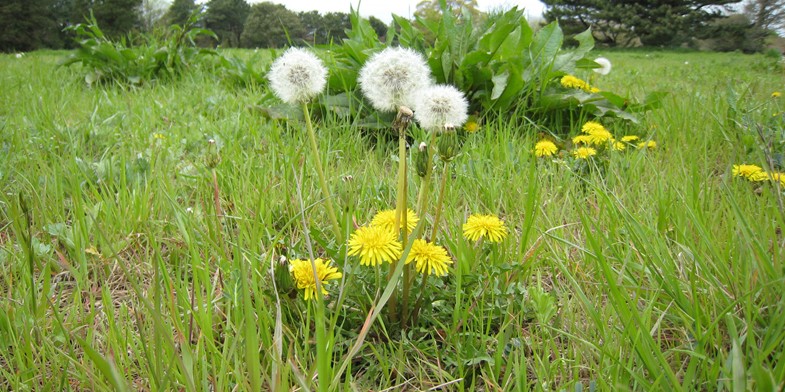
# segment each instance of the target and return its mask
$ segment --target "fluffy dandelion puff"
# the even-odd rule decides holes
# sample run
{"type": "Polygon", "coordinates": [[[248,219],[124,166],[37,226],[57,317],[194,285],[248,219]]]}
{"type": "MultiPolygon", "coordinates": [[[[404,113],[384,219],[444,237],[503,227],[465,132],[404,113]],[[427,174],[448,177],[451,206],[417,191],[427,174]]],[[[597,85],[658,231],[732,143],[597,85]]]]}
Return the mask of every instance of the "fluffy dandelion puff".
{"type": "Polygon", "coordinates": [[[602,57],[599,57],[593,61],[596,61],[594,62],[600,65],[600,67],[598,68],[593,69],[593,71],[601,75],[606,75],[610,73],[611,71],[612,65],[610,61],[606,58],[602,57]]]}
{"type": "MultiPolygon", "coordinates": [[[[304,300],[316,299],[316,282],[314,279],[313,267],[310,260],[295,259],[290,262],[290,271],[298,289],[304,289],[304,300]]],[[[321,283],[322,294],[328,294],[325,286],[328,280],[341,279],[342,273],[338,271],[337,267],[331,267],[329,259],[325,262],[322,258],[318,258],[313,261],[316,268],[316,274],[321,283]]]]}
{"type": "Polygon", "coordinates": [[[430,71],[423,56],[411,49],[398,47],[396,48],[387,48],[380,52],[373,55],[365,64],[360,72],[358,80],[364,96],[368,98],[376,109],[385,112],[396,112],[400,106],[412,107],[414,103],[414,96],[421,90],[431,84],[430,71]]]}
{"type": "Polygon", "coordinates": [[[415,118],[423,128],[430,130],[442,131],[446,126],[451,125],[457,127],[463,124],[468,118],[468,103],[462,92],[452,86],[446,85],[435,85],[424,90],[418,94],[415,103],[415,118]]]}
{"type": "Polygon", "coordinates": [[[350,238],[348,246],[348,255],[355,256],[359,256],[361,265],[377,266],[385,262],[391,263],[400,258],[402,251],[402,246],[394,232],[380,226],[364,226],[355,231],[350,238]]]}
{"type": "Polygon", "coordinates": [[[534,153],[535,151],[535,156],[540,157],[549,157],[554,155],[558,150],[557,146],[553,142],[549,140],[541,140],[535,144],[534,153]]]}
{"type": "Polygon", "coordinates": [[[267,75],[274,94],[286,103],[297,104],[306,102],[323,91],[326,85],[327,70],[320,59],[308,50],[297,48],[290,48],[274,61],[267,75]]]}
{"type": "Polygon", "coordinates": [[[487,237],[490,242],[501,242],[507,235],[507,229],[503,221],[494,215],[490,215],[472,214],[463,226],[463,234],[466,239],[474,241],[487,237]]]}
{"type": "Polygon", "coordinates": [[[407,264],[414,260],[416,269],[419,273],[426,274],[431,274],[439,276],[447,275],[448,271],[448,265],[453,263],[447,253],[446,249],[440,246],[422,239],[418,239],[414,241],[406,261],[407,264]]]}
{"type": "MultiPolygon", "coordinates": [[[[385,210],[377,213],[373,218],[371,222],[371,226],[380,226],[390,231],[394,232],[396,228],[395,227],[396,210],[385,210]]],[[[407,209],[407,231],[410,235],[419,221],[419,219],[414,211],[410,209],[407,209]]]]}

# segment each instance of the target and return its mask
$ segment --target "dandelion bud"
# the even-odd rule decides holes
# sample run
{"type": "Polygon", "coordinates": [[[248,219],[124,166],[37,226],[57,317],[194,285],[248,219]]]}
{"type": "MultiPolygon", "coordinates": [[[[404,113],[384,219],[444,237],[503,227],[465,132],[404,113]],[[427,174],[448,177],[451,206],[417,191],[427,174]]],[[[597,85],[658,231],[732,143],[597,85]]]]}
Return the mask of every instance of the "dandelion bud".
{"type": "Polygon", "coordinates": [[[273,271],[276,288],[279,294],[286,295],[292,297],[296,296],[296,291],[289,264],[285,256],[281,256],[278,262],[274,263],[273,271]]]}
{"type": "Polygon", "coordinates": [[[213,139],[208,139],[208,150],[205,159],[206,164],[209,169],[213,169],[218,166],[221,161],[221,157],[219,151],[216,141],[213,139]]]}
{"type": "Polygon", "coordinates": [[[428,169],[429,153],[429,148],[425,142],[420,142],[418,149],[412,151],[414,164],[417,174],[421,177],[425,177],[427,173],[428,169]]]}
{"type": "Polygon", "coordinates": [[[444,161],[447,162],[451,161],[454,157],[458,155],[461,145],[460,140],[458,134],[454,131],[447,131],[441,134],[440,133],[437,143],[437,147],[440,158],[444,161]]]}
{"type": "Polygon", "coordinates": [[[411,109],[405,106],[400,106],[397,114],[396,118],[393,123],[393,129],[404,130],[409,127],[407,126],[413,117],[414,113],[411,109]]]}

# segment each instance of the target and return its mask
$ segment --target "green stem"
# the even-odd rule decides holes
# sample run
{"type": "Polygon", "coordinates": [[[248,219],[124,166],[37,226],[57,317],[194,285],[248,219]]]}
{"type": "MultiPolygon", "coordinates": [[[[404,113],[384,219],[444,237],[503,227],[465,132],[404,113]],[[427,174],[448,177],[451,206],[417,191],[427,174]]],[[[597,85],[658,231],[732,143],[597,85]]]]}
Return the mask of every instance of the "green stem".
{"type": "Polygon", "coordinates": [[[427,147],[428,149],[428,154],[426,175],[422,180],[421,187],[419,191],[417,211],[421,219],[425,219],[425,215],[427,210],[428,196],[429,195],[428,190],[432,176],[432,168],[434,152],[432,146],[435,146],[436,136],[435,132],[431,134],[431,139],[427,147]]]}
{"type": "Polygon", "coordinates": [[[435,214],[432,231],[431,240],[435,242],[438,232],[442,209],[446,191],[446,186],[447,180],[450,174],[449,171],[450,166],[449,162],[445,162],[440,185],[440,191],[436,209],[435,214]]]}
{"type": "Polygon", "coordinates": [[[337,243],[342,244],[343,242],[343,235],[338,222],[337,216],[333,207],[333,201],[327,185],[321,161],[321,157],[310,117],[309,111],[306,103],[303,103],[302,106],[314,158],[321,189],[326,200],[326,204],[329,217],[335,233],[337,243]]]}
{"type": "Polygon", "coordinates": [[[424,296],[426,285],[429,276],[426,272],[423,276],[420,288],[420,292],[417,299],[415,306],[412,313],[412,325],[416,325],[418,320],[419,314],[424,296]]]}

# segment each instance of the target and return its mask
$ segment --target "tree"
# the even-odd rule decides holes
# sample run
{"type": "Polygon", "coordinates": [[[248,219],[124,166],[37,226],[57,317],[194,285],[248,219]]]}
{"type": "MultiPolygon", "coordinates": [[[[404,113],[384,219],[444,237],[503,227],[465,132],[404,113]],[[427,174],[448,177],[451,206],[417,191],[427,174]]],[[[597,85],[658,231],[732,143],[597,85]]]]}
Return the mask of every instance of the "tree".
{"type": "Polygon", "coordinates": [[[379,38],[383,40],[387,34],[388,26],[382,21],[374,16],[370,16],[368,20],[374,30],[379,38]]]}
{"type": "Polygon", "coordinates": [[[146,32],[150,32],[162,21],[167,9],[166,4],[164,0],[142,0],[142,4],[138,8],[140,22],[142,31],[146,32]]]}
{"type": "Polygon", "coordinates": [[[0,31],[0,51],[6,52],[15,51],[27,51],[45,47],[58,47],[62,45],[57,28],[57,22],[51,11],[49,0],[6,0],[0,6],[0,23],[3,27],[0,31]]]}
{"type": "Polygon", "coordinates": [[[176,24],[181,26],[186,23],[194,12],[201,11],[201,6],[197,5],[194,0],[174,0],[167,11],[164,19],[168,25],[172,25],[176,24]]]}
{"type": "Polygon", "coordinates": [[[127,34],[140,26],[139,10],[143,0],[73,0],[71,7],[71,12],[70,23],[83,23],[92,12],[99,26],[108,37],[117,38],[127,34]]]}
{"type": "Polygon", "coordinates": [[[351,23],[349,14],[340,12],[331,12],[324,15],[325,30],[324,43],[328,43],[331,41],[335,41],[340,42],[340,40],[347,37],[346,32],[347,29],[351,29],[351,23]]]}
{"type": "Polygon", "coordinates": [[[591,27],[595,37],[599,41],[614,45],[627,45],[637,40],[644,45],[675,45],[686,42],[695,37],[701,36],[709,22],[722,16],[719,9],[725,5],[739,2],[739,0],[657,0],[653,1],[637,0],[623,1],[601,0],[543,0],[549,8],[545,15],[548,20],[558,20],[569,34],[591,27]]]}
{"type": "Polygon", "coordinates": [[[246,21],[241,38],[242,47],[281,47],[286,46],[289,42],[290,37],[293,39],[298,39],[304,36],[306,31],[301,22],[299,16],[282,5],[266,2],[253,5],[246,21]]]}
{"type": "Polygon", "coordinates": [[[244,0],[211,0],[206,3],[207,9],[205,15],[205,21],[206,27],[216,33],[219,38],[221,45],[229,47],[238,47],[245,23],[250,11],[250,5],[244,0]]]}
{"type": "MultiPolygon", "coordinates": [[[[441,16],[442,12],[440,2],[439,0],[421,0],[416,7],[415,16],[417,16],[427,20],[438,20],[441,16]]],[[[460,17],[462,13],[462,9],[465,8],[472,14],[473,20],[477,20],[481,13],[478,9],[478,0],[446,0],[447,9],[451,10],[456,19],[460,17]]]]}
{"type": "Polygon", "coordinates": [[[754,24],[757,28],[767,31],[785,30],[785,0],[750,0],[745,4],[744,12],[747,16],[754,24]]]}

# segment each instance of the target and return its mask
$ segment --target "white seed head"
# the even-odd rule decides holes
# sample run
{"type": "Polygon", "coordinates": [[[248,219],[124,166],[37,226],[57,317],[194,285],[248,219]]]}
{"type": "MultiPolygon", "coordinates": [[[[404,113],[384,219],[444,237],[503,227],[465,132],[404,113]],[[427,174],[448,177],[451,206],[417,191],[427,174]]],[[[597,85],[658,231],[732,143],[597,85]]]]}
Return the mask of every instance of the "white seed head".
{"type": "Polygon", "coordinates": [[[308,50],[297,48],[290,48],[274,61],[267,75],[274,94],[286,103],[295,104],[306,102],[323,91],[326,85],[327,70],[320,59],[308,50]]]}
{"type": "Polygon", "coordinates": [[[592,70],[601,75],[606,75],[610,73],[612,66],[611,62],[606,58],[602,57],[599,57],[593,61],[600,65],[600,68],[596,68],[592,70]]]}
{"type": "Polygon", "coordinates": [[[431,84],[430,70],[422,55],[410,49],[397,47],[398,48],[387,48],[380,52],[373,55],[365,64],[361,70],[358,80],[364,96],[370,100],[372,105],[378,110],[386,112],[396,112],[400,106],[412,107],[414,103],[414,97],[417,92],[431,84]]]}
{"type": "Polygon", "coordinates": [[[415,102],[415,118],[423,128],[440,132],[444,130],[446,126],[458,127],[464,123],[468,118],[468,103],[463,94],[453,86],[445,85],[436,85],[428,88],[419,93],[415,102]]]}

